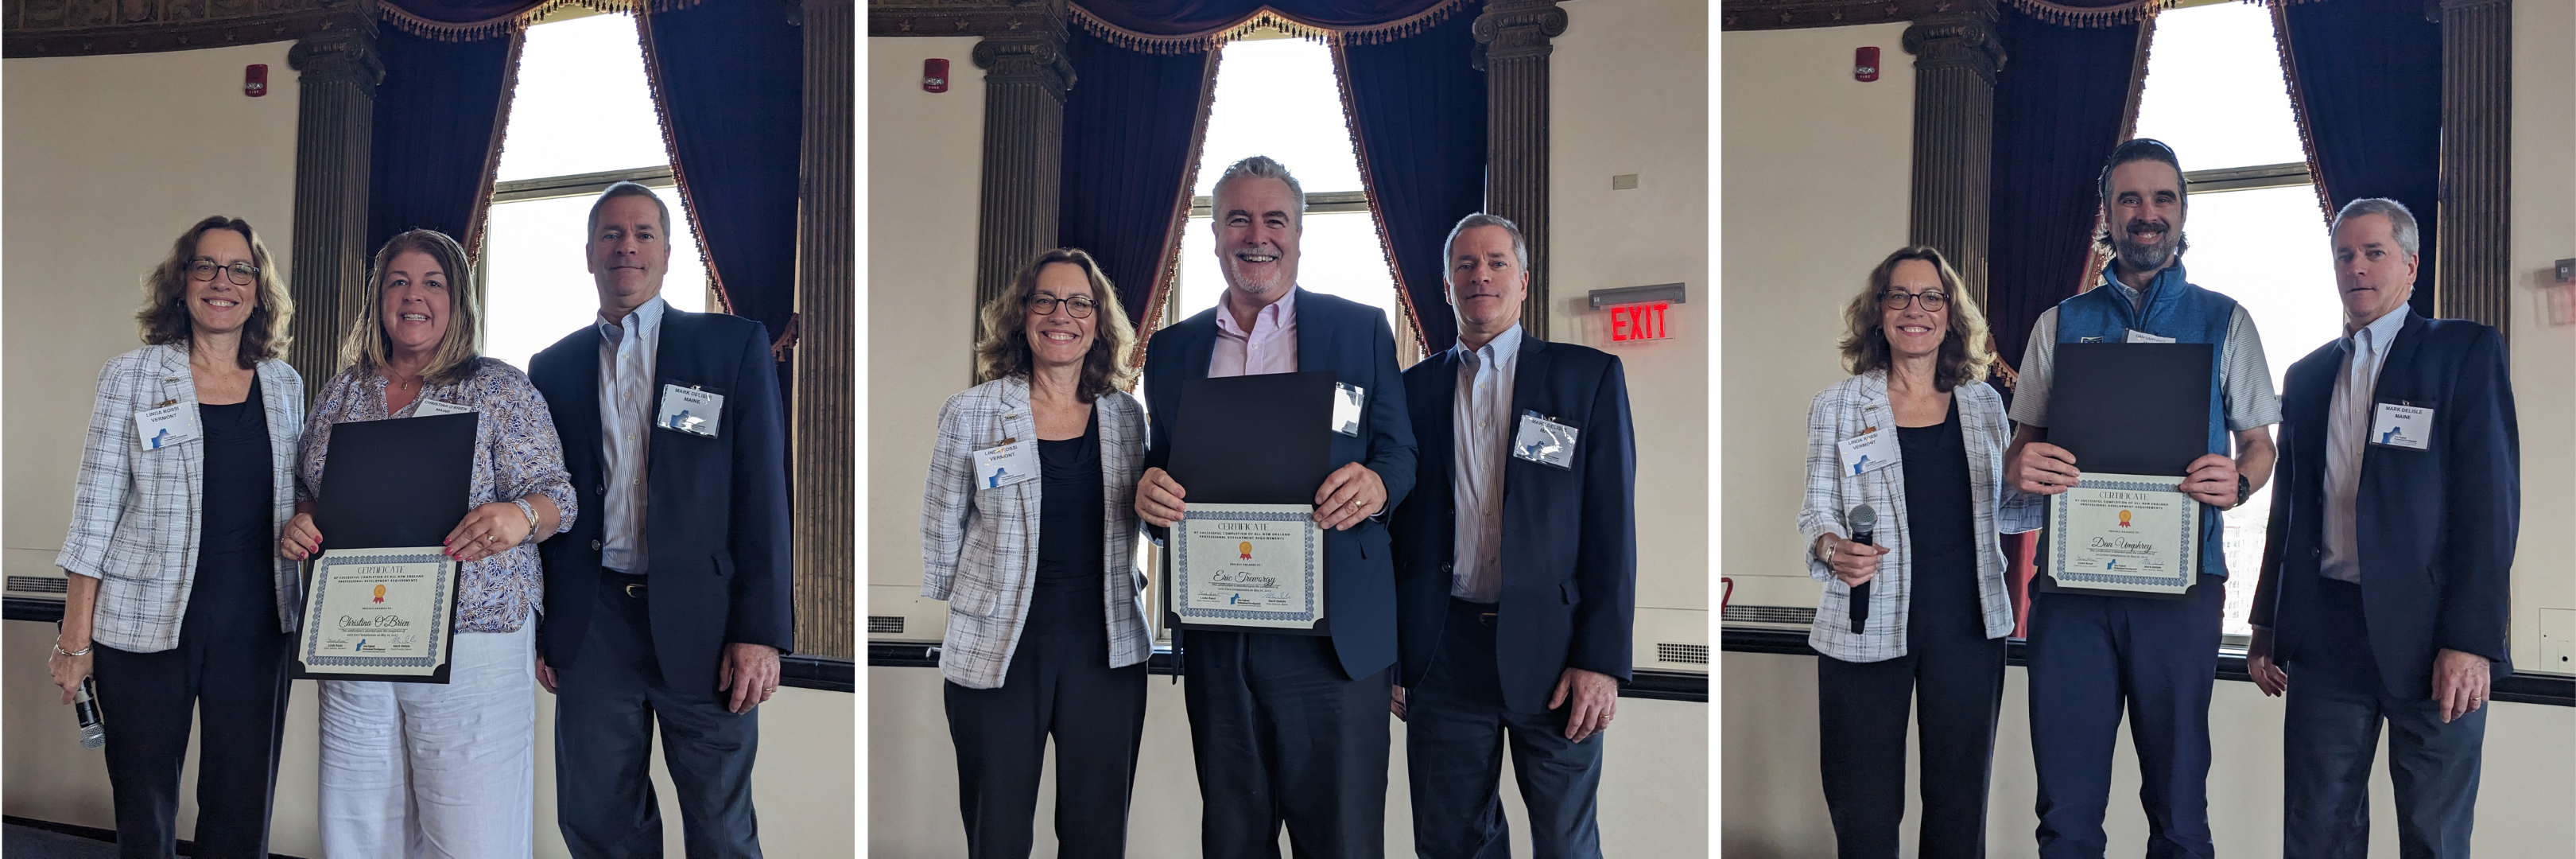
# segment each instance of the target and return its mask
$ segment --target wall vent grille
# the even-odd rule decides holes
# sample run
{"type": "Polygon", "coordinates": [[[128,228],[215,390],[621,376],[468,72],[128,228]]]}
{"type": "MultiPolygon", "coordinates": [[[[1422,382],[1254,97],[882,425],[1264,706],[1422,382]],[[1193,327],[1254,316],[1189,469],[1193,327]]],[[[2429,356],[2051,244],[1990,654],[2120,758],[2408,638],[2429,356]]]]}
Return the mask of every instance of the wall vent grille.
{"type": "Polygon", "coordinates": [[[37,576],[6,576],[6,590],[16,592],[59,594],[66,594],[68,580],[64,578],[37,576]]]}
{"type": "Polygon", "coordinates": [[[1670,663],[1685,663],[1705,665],[1709,663],[1709,649],[1707,645],[1660,642],[1656,644],[1657,660],[1670,663]]]}
{"type": "Polygon", "coordinates": [[[1748,605],[1744,606],[1726,606],[1721,619],[1725,622],[1737,622],[1812,626],[1816,609],[1810,607],[1791,607],[1748,605]]]}
{"type": "Polygon", "coordinates": [[[882,616],[870,615],[868,619],[868,633],[872,635],[879,634],[902,634],[905,630],[906,618],[902,616],[882,616]]]}

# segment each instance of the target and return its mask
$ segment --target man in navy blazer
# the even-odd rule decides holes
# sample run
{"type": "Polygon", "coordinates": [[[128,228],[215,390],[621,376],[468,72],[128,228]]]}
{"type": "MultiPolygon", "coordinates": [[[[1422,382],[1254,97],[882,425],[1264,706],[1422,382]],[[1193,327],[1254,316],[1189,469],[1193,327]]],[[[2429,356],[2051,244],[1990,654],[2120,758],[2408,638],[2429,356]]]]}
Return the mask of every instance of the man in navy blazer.
{"type": "Polygon", "coordinates": [[[1158,533],[1186,515],[1185,489],[1164,470],[1172,455],[1169,429],[1191,404],[1179,395],[1187,379],[1283,372],[1332,371],[1340,383],[1361,389],[1363,412],[1355,436],[1318,426],[1313,431],[1331,434],[1329,474],[1315,492],[1315,521],[1325,529],[1326,622],[1330,635],[1218,631],[1177,632],[1202,806],[1202,850],[1205,857],[1275,857],[1283,823],[1300,857],[1378,857],[1384,854],[1385,785],[1390,744],[1386,700],[1396,655],[1395,584],[1386,516],[1413,484],[1415,453],[1390,327],[1379,309],[1301,289],[1296,280],[1305,196],[1285,167],[1261,155],[1232,164],[1213,188],[1216,252],[1227,287],[1218,304],[1153,336],[1143,374],[1150,415],[1148,448],[1134,506],[1158,533]]]}
{"type": "Polygon", "coordinates": [[[1633,431],[1620,359],[1589,347],[1540,340],[1518,325],[1527,288],[1526,243],[1510,220],[1477,213],[1459,221],[1446,243],[1448,297],[1459,323],[1459,343],[1405,371],[1408,407],[1420,446],[1418,480],[1395,514],[1401,678],[1395,707],[1407,717],[1408,769],[1417,853],[1433,859],[1500,859],[1511,855],[1497,784],[1507,735],[1537,857],[1600,857],[1596,796],[1605,732],[1616,710],[1618,683],[1631,679],[1635,560],[1633,431]]]}
{"type": "Polygon", "coordinates": [[[757,742],[756,706],[775,692],[780,654],[793,648],[784,435],[778,386],[764,325],[739,317],[674,310],[658,297],[670,253],[668,208],[645,186],[621,182],[605,191],[592,209],[587,255],[601,303],[600,319],[534,356],[529,375],[548,403],[577,496],[588,515],[568,534],[540,547],[547,583],[536,670],[557,699],[556,764],[559,826],[576,857],[660,856],[663,834],[647,768],[656,722],[681,806],[687,856],[760,857],[749,783],[757,742]]]}
{"type": "Polygon", "coordinates": [[[2317,349],[2287,370],[2279,471],[2252,620],[2248,670],[2267,695],[2288,694],[2285,728],[2285,857],[2359,858],[2367,852],[2370,774],[2383,719],[2387,724],[2401,854],[2410,857],[2468,857],[2490,683],[2508,674],[2508,580],[2518,529],[2518,429],[2502,339],[2494,328],[2474,322],[2414,317],[2406,305],[2419,267],[2417,222],[2400,203],[2374,197],[2344,207],[2332,230],[2337,285],[2345,310],[2347,336],[2317,349]]]}

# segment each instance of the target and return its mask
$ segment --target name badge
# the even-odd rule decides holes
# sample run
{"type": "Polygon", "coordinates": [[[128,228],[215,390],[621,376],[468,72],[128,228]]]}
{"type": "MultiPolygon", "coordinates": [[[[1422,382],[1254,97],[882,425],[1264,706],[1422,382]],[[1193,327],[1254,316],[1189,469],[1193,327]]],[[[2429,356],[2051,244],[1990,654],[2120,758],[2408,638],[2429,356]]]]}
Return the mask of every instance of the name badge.
{"type": "Polygon", "coordinates": [[[197,419],[197,410],[192,406],[174,401],[155,408],[140,410],[134,414],[140,447],[146,451],[164,450],[197,439],[202,435],[197,419]]]}
{"type": "Polygon", "coordinates": [[[1360,426],[1364,410],[1365,392],[1362,388],[1344,383],[1337,383],[1331,417],[1333,431],[1352,437],[1360,437],[1360,426]]]}
{"type": "Polygon", "coordinates": [[[1532,411],[1524,410],[1512,447],[1512,455],[1517,458],[1563,469],[1570,470],[1572,457],[1577,443],[1578,429],[1532,411]]]}
{"type": "Polygon", "coordinates": [[[692,387],[684,387],[674,384],[664,384],[661,405],[655,419],[655,426],[710,438],[717,436],[724,402],[723,395],[692,387]]]}
{"type": "Polygon", "coordinates": [[[2129,343],[2173,343],[2177,341],[2173,338],[2158,336],[2141,331],[2131,329],[2126,331],[2124,342],[2129,343]]]}
{"type": "Polygon", "coordinates": [[[1026,441],[1008,440],[994,447],[973,451],[976,469],[976,489],[996,489],[1014,485],[1035,478],[1038,472],[1038,463],[1034,444],[1026,441]]]}
{"type": "Polygon", "coordinates": [[[1838,443],[1844,476],[1856,476],[1883,468],[1900,458],[1892,430],[1877,428],[1869,428],[1859,435],[1838,443]]]}
{"type": "Polygon", "coordinates": [[[2378,402],[2375,407],[2369,442],[2374,445],[2415,450],[2427,450],[2434,409],[2428,408],[2378,402]]]}
{"type": "Polygon", "coordinates": [[[424,417],[440,415],[464,413],[471,413],[475,410],[465,406],[432,399],[424,399],[419,401],[414,410],[414,417],[424,417]]]}

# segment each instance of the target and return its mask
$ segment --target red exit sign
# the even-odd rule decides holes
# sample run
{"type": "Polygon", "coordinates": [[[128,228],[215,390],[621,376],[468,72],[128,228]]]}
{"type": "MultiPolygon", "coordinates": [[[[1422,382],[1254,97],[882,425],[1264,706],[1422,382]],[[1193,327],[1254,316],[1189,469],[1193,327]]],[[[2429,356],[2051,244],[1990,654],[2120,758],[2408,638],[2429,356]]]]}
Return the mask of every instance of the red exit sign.
{"type": "Polygon", "coordinates": [[[1617,342],[1670,339],[1670,332],[1667,323],[1668,302],[1653,302],[1640,304],[1616,305],[1606,308],[1610,315],[1610,341],[1617,342]]]}

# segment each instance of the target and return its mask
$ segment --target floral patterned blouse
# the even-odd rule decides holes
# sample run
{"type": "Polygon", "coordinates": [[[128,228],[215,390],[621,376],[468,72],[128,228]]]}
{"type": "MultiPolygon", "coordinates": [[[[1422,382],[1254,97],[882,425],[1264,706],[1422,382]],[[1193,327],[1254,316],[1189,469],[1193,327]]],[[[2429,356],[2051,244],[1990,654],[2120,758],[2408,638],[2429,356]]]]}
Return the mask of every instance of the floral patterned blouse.
{"type": "MultiPolygon", "coordinates": [[[[333,376],[322,388],[300,440],[296,500],[309,502],[318,496],[333,424],[414,416],[423,401],[433,399],[479,412],[475,459],[466,511],[485,503],[512,502],[534,492],[551,499],[559,511],[558,534],[570,529],[577,516],[576,502],[563,461],[562,449],[545,400],[521,371],[493,358],[478,358],[475,373],[459,383],[426,386],[401,412],[387,414],[387,378],[351,367],[333,376]]],[[[488,558],[462,565],[459,584],[458,632],[513,632],[542,605],[543,580],[534,538],[488,558]]]]}

